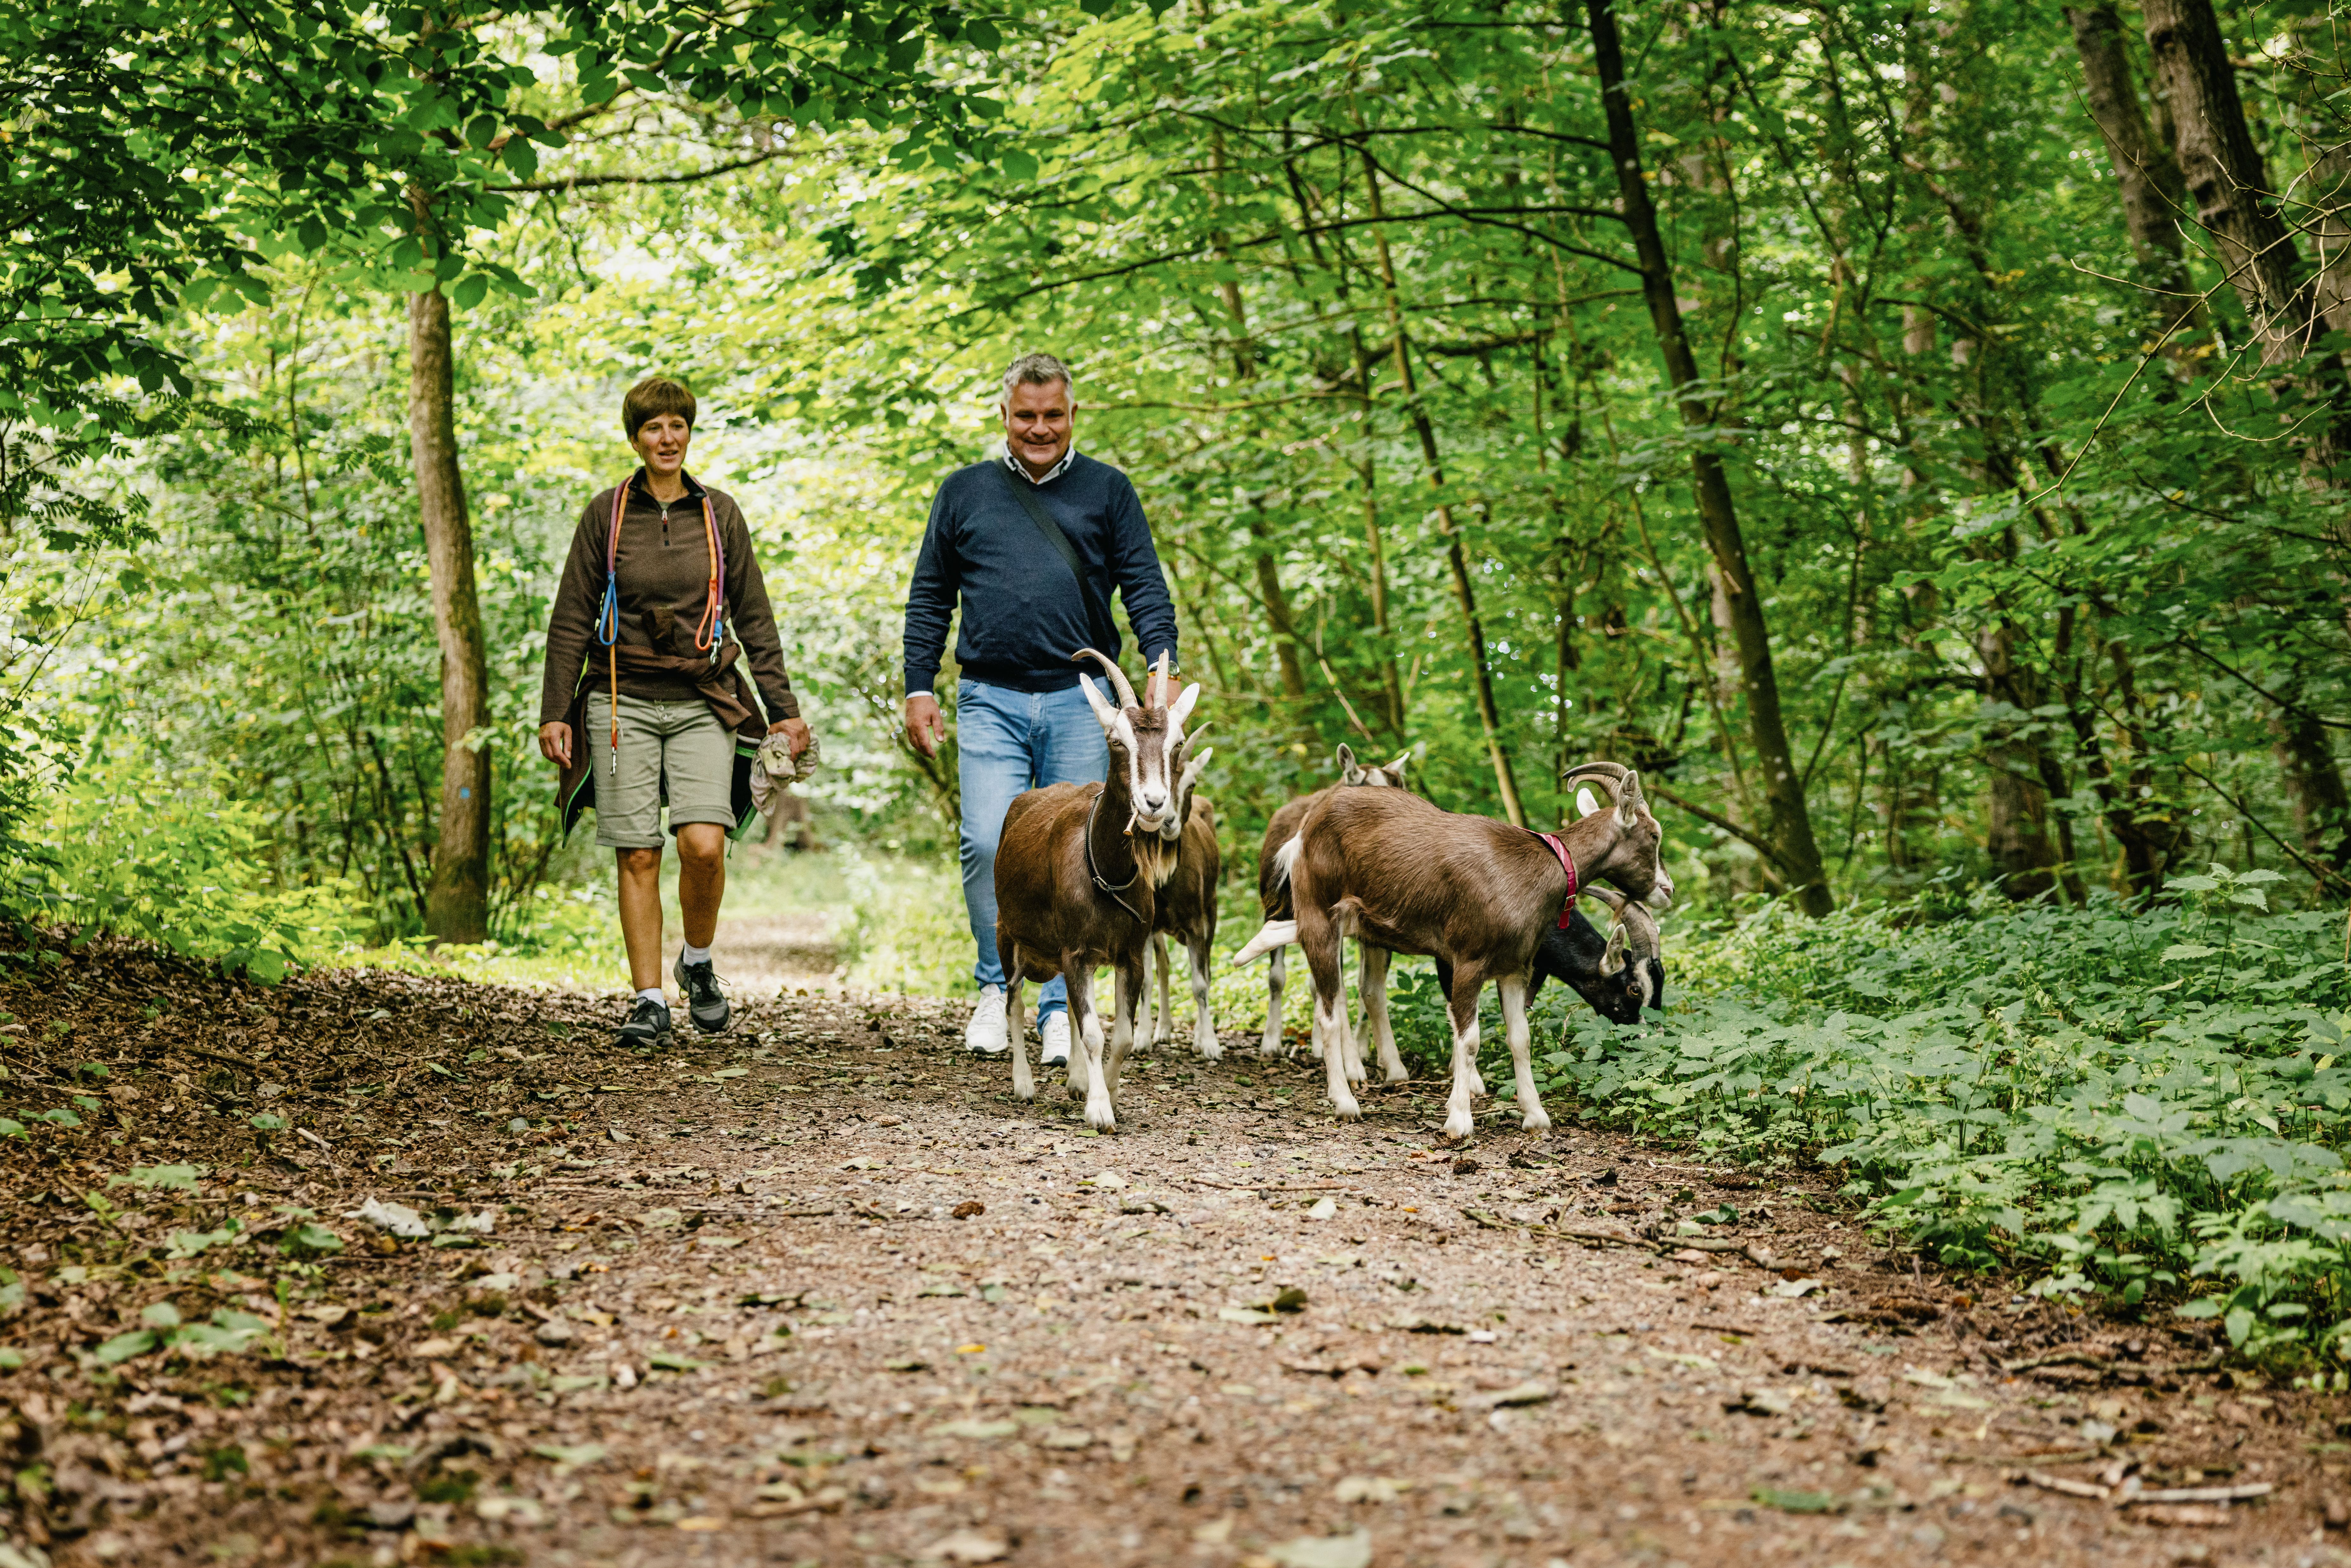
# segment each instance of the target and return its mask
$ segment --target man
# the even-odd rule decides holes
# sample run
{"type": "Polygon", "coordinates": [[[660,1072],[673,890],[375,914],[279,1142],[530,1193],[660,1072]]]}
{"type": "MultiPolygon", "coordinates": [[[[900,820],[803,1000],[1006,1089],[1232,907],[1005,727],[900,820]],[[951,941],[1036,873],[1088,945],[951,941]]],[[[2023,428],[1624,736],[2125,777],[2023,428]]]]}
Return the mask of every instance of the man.
{"type": "MultiPolygon", "coordinates": [[[[1089,645],[1118,659],[1120,642],[1108,608],[1113,588],[1122,596],[1147,663],[1176,653],[1175,616],[1142,507],[1124,474],[1072,449],[1075,402],[1070,371],[1050,353],[1019,357],[1004,374],[998,406],[1007,441],[1003,457],[956,470],[936,492],[908,594],[904,638],[905,735],[923,756],[935,756],[945,732],[934,690],[951,617],[961,601],[956,644],[962,877],[982,994],[966,1030],[968,1050],[992,1055],[1008,1047],[1003,975],[997,946],[994,862],[1005,814],[1020,792],[1057,782],[1102,782],[1107,760],[1101,726],[1083,697],[1073,654],[1089,645]]],[[[1067,1061],[1070,1039],[1064,980],[1055,979],[1040,995],[1038,1025],[1047,1065],[1067,1061]]]]}

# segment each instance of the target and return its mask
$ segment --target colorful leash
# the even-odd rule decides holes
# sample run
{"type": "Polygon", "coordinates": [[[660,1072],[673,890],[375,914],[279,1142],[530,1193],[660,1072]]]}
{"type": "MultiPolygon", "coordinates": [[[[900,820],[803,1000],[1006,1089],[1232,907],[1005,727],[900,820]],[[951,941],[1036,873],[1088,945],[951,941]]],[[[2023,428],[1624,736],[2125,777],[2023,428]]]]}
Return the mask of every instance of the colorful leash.
{"type": "MultiPolygon", "coordinates": [[[[628,494],[634,476],[616,491],[607,533],[607,580],[596,625],[596,636],[608,651],[608,675],[611,703],[610,769],[616,778],[621,729],[617,677],[617,650],[620,613],[617,582],[617,547],[628,494]]],[[[716,528],[714,507],[705,490],[702,499],[709,568],[705,611],[695,631],[695,649],[706,652],[716,665],[726,636],[724,584],[726,570],[723,544],[716,528]]]]}
{"type": "Polygon", "coordinates": [[[1568,928],[1579,885],[1575,866],[1559,837],[1549,833],[1537,832],[1536,836],[1543,841],[1559,860],[1567,876],[1568,889],[1558,921],[1558,928],[1563,930],[1568,928]]]}
{"type": "Polygon", "coordinates": [[[709,570],[705,611],[695,631],[695,648],[707,652],[714,665],[717,661],[726,632],[724,607],[725,561],[722,544],[716,528],[713,507],[706,491],[702,498],[709,570]]]}
{"type": "Polygon", "coordinates": [[[610,772],[617,779],[618,747],[620,737],[619,700],[617,684],[617,647],[620,612],[617,588],[617,544],[630,482],[625,482],[615,493],[607,541],[607,578],[596,628],[597,638],[608,648],[608,672],[610,684],[611,753],[610,772]]]}

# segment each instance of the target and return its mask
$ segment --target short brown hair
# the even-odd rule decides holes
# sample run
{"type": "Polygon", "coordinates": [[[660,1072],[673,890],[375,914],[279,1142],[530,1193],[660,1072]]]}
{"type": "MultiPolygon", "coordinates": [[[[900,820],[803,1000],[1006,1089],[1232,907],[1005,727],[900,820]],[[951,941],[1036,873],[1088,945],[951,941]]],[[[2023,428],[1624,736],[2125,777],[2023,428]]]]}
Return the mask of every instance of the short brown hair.
{"type": "Polygon", "coordinates": [[[653,418],[672,414],[682,416],[691,429],[695,423],[697,410],[695,396],[684,384],[664,376],[648,376],[631,388],[623,397],[622,412],[625,433],[632,443],[643,424],[653,418]]]}

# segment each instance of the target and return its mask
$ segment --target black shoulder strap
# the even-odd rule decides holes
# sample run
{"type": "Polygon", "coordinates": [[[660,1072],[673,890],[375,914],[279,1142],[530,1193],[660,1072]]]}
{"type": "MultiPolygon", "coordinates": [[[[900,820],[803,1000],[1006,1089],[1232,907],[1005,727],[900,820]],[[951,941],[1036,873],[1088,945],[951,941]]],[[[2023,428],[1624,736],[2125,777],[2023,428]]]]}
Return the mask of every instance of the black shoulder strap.
{"type": "Polygon", "coordinates": [[[1026,512],[1035,528],[1068,568],[1080,591],[1097,649],[1107,652],[1116,637],[1115,625],[1106,603],[1086,572],[1071,541],[1034,495],[1032,486],[1022,481],[999,462],[991,462],[1001,482],[1026,512]]]}

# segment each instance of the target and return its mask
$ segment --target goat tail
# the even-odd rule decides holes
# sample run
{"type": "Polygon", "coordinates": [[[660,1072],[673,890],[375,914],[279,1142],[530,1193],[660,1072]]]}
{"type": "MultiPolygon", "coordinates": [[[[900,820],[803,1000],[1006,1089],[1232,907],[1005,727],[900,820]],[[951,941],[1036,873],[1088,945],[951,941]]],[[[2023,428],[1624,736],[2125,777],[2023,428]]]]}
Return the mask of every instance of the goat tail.
{"type": "Polygon", "coordinates": [[[1290,883],[1296,862],[1302,849],[1302,835],[1293,835],[1278,849],[1274,856],[1275,886],[1284,886],[1290,883]]]}
{"type": "Polygon", "coordinates": [[[1297,939],[1298,923],[1295,919],[1269,921],[1254,937],[1230,961],[1235,967],[1245,966],[1265,954],[1288,946],[1297,939]]]}

